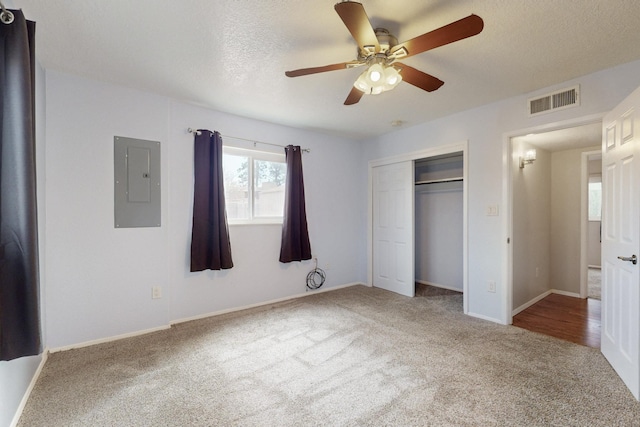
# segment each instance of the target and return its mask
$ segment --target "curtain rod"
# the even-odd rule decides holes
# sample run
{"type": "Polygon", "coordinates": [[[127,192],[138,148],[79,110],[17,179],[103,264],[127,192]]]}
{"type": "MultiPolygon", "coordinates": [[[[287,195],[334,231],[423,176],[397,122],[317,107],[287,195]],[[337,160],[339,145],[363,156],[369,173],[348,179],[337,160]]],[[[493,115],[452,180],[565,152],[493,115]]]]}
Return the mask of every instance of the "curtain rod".
{"type": "MultiPolygon", "coordinates": [[[[238,137],[227,135],[220,135],[223,137],[251,142],[253,143],[255,148],[257,143],[273,146],[284,148],[286,148],[287,147],[279,144],[270,143],[251,139],[249,139],[238,137]]],[[[202,133],[198,130],[193,128],[188,128],[186,132],[199,135],[202,133]]],[[[305,148],[300,151],[305,152],[310,153],[311,150],[309,148],[305,148]]]]}
{"type": "Polygon", "coordinates": [[[0,1],[0,11],[1,9],[0,16],[0,21],[5,24],[10,24],[14,21],[14,17],[13,13],[5,8],[4,4],[0,1]]]}

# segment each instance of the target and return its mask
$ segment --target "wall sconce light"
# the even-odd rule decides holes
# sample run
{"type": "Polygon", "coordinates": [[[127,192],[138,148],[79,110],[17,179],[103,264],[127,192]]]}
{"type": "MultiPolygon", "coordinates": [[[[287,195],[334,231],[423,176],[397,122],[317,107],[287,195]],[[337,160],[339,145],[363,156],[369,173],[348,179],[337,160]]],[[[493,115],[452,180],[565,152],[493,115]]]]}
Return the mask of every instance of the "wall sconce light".
{"type": "Polygon", "coordinates": [[[532,164],[536,159],[536,151],[535,149],[531,149],[526,152],[524,156],[520,156],[519,159],[520,162],[519,165],[520,168],[524,168],[526,164],[532,164]]]}

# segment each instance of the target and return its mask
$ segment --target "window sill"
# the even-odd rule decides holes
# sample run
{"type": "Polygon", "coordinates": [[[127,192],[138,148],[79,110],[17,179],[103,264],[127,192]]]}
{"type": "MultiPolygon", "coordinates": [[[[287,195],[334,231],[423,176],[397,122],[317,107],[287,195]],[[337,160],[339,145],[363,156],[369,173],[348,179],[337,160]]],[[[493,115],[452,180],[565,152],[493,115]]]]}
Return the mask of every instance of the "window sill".
{"type": "Polygon", "coordinates": [[[278,222],[274,220],[275,221],[238,221],[230,222],[227,224],[231,227],[238,226],[254,226],[269,225],[273,225],[282,226],[283,222],[282,221],[278,222]]]}

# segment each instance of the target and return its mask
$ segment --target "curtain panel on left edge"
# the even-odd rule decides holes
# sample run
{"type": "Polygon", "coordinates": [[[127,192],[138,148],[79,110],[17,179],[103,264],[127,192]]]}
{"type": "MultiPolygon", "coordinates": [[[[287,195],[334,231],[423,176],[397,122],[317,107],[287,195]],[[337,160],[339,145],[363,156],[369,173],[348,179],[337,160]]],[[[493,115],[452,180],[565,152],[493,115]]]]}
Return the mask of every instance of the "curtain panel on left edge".
{"type": "Polygon", "coordinates": [[[191,252],[191,272],[211,270],[231,269],[233,265],[225,204],[222,143],[222,139],[219,133],[201,129],[194,135],[194,195],[191,252]]]}
{"type": "Polygon", "coordinates": [[[0,128],[0,360],[12,360],[20,357],[40,354],[42,350],[40,317],[39,286],[35,146],[35,22],[27,21],[20,10],[11,10],[15,19],[10,25],[0,21],[0,74],[0,107],[1,111],[0,128]]]}

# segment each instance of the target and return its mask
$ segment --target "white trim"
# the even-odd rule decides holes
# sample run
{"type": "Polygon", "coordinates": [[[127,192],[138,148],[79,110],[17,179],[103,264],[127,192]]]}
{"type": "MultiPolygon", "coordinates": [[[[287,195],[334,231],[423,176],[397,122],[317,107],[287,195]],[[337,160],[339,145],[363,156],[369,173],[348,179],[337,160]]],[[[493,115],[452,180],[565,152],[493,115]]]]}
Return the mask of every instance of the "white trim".
{"type": "Polygon", "coordinates": [[[31,380],[29,385],[26,390],[20,403],[17,408],[12,421],[9,425],[9,427],[16,427],[21,417],[27,402],[34,387],[42,371],[45,364],[48,359],[48,354],[49,352],[46,348],[41,355],[41,360],[38,367],[35,372],[31,380]]]}
{"type": "Polygon", "coordinates": [[[479,314],[472,312],[468,312],[464,314],[470,315],[469,316],[499,324],[501,323],[500,319],[490,317],[485,315],[479,314]]]}
{"type": "Polygon", "coordinates": [[[512,151],[511,144],[511,139],[515,137],[522,136],[532,133],[539,133],[575,127],[602,121],[606,113],[599,113],[573,119],[551,123],[503,133],[503,203],[505,214],[503,217],[503,222],[504,244],[502,252],[503,272],[502,276],[506,287],[506,292],[504,292],[502,303],[503,309],[503,317],[501,323],[508,324],[512,324],[513,310],[512,311],[513,279],[513,259],[512,242],[507,243],[507,239],[511,240],[513,232],[513,222],[512,217],[513,211],[512,200],[513,202],[511,168],[512,151]]]}
{"type": "Polygon", "coordinates": [[[418,283],[443,289],[455,291],[462,293],[464,291],[459,288],[454,287],[445,285],[437,284],[432,282],[420,280],[415,280],[417,284],[418,283]]]}
{"type": "Polygon", "coordinates": [[[552,288],[551,293],[576,298],[582,299],[579,293],[565,291],[561,290],[553,289],[552,288]]]}
{"type": "Polygon", "coordinates": [[[598,155],[603,155],[601,150],[581,152],[581,199],[580,204],[581,208],[580,239],[580,285],[579,298],[587,298],[588,294],[588,218],[588,185],[589,179],[588,168],[588,164],[591,158],[598,155]]]}
{"type": "Polygon", "coordinates": [[[551,289],[536,297],[517,308],[512,311],[512,316],[514,316],[535,304],[545,298],[551,294],[556,294],[575,298],[579,298],[584,299],[577,293],[560,290],[555,289],[551,289]]]}
{"type": "Polygon", "coordinates": [[[397,163],[442,155],[467,150],[468,142],[467,140],[461,142],[443,145],[426,149],[383,158],[369,161],[369,168],[397,163]]]}
{"type": "Polygon", "coordinates": [[[553,293],[553,290],[549,290],[532,299],[524,304],[513,310],[512,315],[513,316],[514,316],[535,304],[541,300],[545,298],[552,293],[553,293]]]}
{"type": "Polygon", "coordinates": [[[166,325],[158,327],[147,329],[114,336],[84,342],[50,349],[50,353],[54,353],[76,349],[119,340],[138,336],[169,329],[171,325],[166,325]]]}
{"type": "Polygon", "coordinates": [[[219,311],[178,319],[171,321],[171,326],[178,324],[198,320],[230,313],[253,308],[277,303],[309,296],[315,294],[328,292],[358,285],[362,285],[366,286],[365,284],[358,282],[351,283],[318,290],[308,291],[302,294],[298,294],[276,299],[243,306],[220,310],[219,311]]]}
{"type": "MultiPolygon", "coordinates": [[[[403,154],[369,161],[368,172],[368,216],[367,239],[367,286],[373,286],[373,189],[372,170],[374,167],[383,166],[395,163],[410,161],[446,154],[458,152],[463,152],[463,312],[469,315],[468,286],[469,279],[468,264],[468,188],[468,168],[469,162],[468,139],[461,142],[442,145],[426,149],[403,154]]],[[[486,320],[496,321],[495,319],[482,317],[486,320]]],[[[416,193],[412,190],[412,195],[416,193]]]]}

